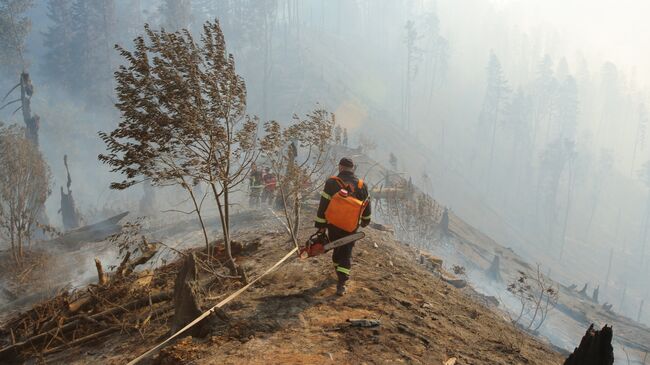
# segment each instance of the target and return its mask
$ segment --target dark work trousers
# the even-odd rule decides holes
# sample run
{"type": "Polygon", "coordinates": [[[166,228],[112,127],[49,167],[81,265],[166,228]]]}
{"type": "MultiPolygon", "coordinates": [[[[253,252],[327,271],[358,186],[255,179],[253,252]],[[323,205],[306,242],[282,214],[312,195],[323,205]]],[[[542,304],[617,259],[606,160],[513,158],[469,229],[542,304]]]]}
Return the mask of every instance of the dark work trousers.
{"type": "MultiPolygon", "coordinates": [[[[338,279],[339,284],[344,284],[349,279],[351,266],[352,266],[352,252],[355,242],[350,243],[333,249],[332,259],[338,279]]],[[[329,225],[328,230],[328,236],[331,242],[351,234],[335,227],[329,225]]]]}

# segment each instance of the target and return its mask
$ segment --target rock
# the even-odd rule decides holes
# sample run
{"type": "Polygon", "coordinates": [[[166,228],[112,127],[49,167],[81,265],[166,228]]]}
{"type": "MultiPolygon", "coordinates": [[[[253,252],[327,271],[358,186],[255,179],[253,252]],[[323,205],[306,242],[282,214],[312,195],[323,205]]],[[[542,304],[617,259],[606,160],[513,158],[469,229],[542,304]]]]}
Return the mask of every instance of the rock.
{"type": "Polygon", "coordinates": [[[381,325],[381,323],[379,320],[369,319],[348,319],[347,322],[351,324],[349,325],[352,327],[359,327],[368,328],[377,327],[381,325]]]}
{"type": "Polygon", "coordinates": [[[394,233],[394,229],[393,227],[389,225],[385,225],[377,223],[372,223],[368,226],[371,228],[381,231],[392,233],[394,233]]]}
{"type": "Polygon", "coordinates": [[[441,274],[441,279],[446,282],[455,287],[456,288],[461,289],[467,286],[467,282],[463,279],[459,279],[451,275],[451,274],[446,273],[442,275],[441,274]]]}
{"type": "Polygon", "coordinates": [[[442,259],[425,252],[424,252],[420,254],[420,264],[425,266],[428,270],[435,271],[439,270],[442,265],[443,261],[442,259]]]}
{"type": "Polygon", "coordinates": [[[444,363],[443,365],[455,365],[457,360],[458,359],[454,357],[450,357],[452,358],[447,359],[444,363]]]}

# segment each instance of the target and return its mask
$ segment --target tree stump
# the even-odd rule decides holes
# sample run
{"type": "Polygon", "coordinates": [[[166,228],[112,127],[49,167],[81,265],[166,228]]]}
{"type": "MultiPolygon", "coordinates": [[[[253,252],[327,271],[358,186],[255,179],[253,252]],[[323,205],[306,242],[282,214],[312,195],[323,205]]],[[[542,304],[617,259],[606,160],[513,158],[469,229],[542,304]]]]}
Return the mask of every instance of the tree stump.
{"type": "Polygon", "coordinates": [[[594,329],[594,325],[592,323],[580,343],[580,344],[566,360],[563,365],[613,365],[614,359],[613,348],[611,344],[613,333],[612,327],[605,326],[599,331],[594,329]]]}
{"type": "MultiPolygon", "coordinates": [[[[171,333],[175,333],[202,314],[201,304],[202,296],[200,292],[195,254],[191,253],[185,260],[175,280],[174,295],[173,299],[175,311],[171,327],[171,333]]],[[[184,333],[190,335],[197,337],[204,337],[209,331],[209,321],[203,320],[184,333]]]]}
{"type": "Polygon", "coordinates": [[[500,274],[500,256],[496,254],[489,268],[486,273],[487,277],[491,280],[497,282],[502,282],[502,278],[500,274]]]}
{"type": "Polygon", "coordinates": [[[440,223],[440,227],[442,232],[445,236],[449,235],[449,208],[445,207],[442,215],[440,223]]]}

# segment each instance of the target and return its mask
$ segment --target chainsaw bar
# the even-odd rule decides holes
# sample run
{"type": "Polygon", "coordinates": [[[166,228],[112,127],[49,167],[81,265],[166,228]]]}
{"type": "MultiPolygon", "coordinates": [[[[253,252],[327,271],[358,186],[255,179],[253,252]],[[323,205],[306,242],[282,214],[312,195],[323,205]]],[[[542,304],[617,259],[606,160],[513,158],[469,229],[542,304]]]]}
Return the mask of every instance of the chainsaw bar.
{"type": "Polygon", "coordinates": [[[333,241],[332,241],[324,245],[324,251],[328,251],[334,248],[342,246],[357,240],[363,239],[365,237],[365,233],[363,232],[358,232],[333,241]]]}

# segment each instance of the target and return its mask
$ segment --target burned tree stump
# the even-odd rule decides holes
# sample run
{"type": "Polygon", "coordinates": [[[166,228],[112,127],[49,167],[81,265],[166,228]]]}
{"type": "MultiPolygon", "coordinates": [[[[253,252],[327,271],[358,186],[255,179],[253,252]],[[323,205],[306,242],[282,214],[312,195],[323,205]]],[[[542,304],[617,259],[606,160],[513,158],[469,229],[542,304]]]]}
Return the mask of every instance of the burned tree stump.
{"type": "Polygon", "coordinates": [[[62,185],[60,190],[61,196],[61,206],[59,211],[62,215],[62,219],[65,231],[75,230],[81,226],[81,218],[79,212],[76,207],[74,199],[72,195],[71,184],[72,183],[67,160],[67,155],[64,155],[64,163],[67,175],[67,194],[64,190],[62,185]]]}
{"type": "Polygon", "coordinates": [[[614,359],[613,348],[611,344],[613,336],[613,332],[612,327],[605,326],[599,331],[594,329],[594,325],[592,323],[580,343],[580,344],[566,360],[563,365],[613,365],[614,359]]]}
{"type": "MultiPolygon", "coordinates": [[[[196,318],[202,314],[201,303],[202,297],[200,291],[195,255],[192,252],[185,260],[175,280],[174,294],[173,298],[175,311],[171,327],[171,334],[175,333],[196,318]]],[[[209,328],[209,322],[206,318],[184,333],[197,337],[202,337],[208,334],[209,328]]]]}
{"type": "Polygon", "coordinates": [[[440,226],[441,230],[444,235],[449,235],[449,208],[445,207],[441,217],[440,226]]]}
{"type": "Polygon", "coordinates": [[[491,280],[497,282],[502,282],[502,278],[500,274],[500,256],[496,254],[489,268],[486,272],[486,276],[491,280]]]}

